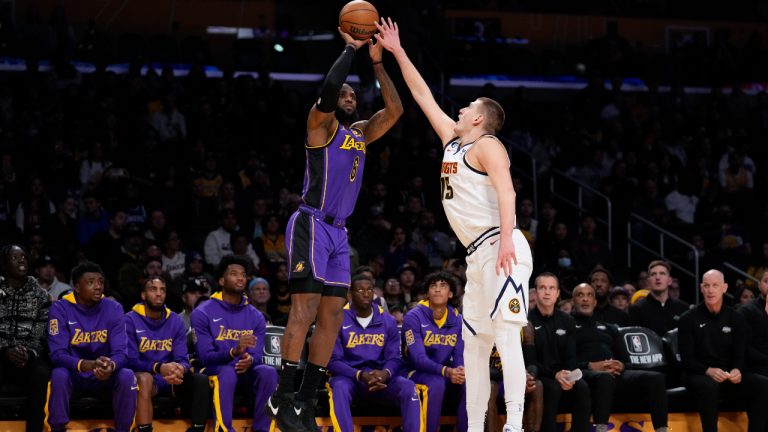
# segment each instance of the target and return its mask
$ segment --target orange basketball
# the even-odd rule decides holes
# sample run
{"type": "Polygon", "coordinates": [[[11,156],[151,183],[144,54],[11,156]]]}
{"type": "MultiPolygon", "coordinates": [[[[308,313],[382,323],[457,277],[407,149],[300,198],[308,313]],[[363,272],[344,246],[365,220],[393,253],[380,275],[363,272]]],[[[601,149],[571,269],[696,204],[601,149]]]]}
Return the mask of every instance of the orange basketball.
{"type": "Polygon", "coordinates": [[[359,40],[366,40],[371,38],[377,30],[373,22],[379,21],[379,16],[375,7],[367,1],[363,0],[353,0],[346,4],[339,13],[339,25],[342,31],[359,40]]]}

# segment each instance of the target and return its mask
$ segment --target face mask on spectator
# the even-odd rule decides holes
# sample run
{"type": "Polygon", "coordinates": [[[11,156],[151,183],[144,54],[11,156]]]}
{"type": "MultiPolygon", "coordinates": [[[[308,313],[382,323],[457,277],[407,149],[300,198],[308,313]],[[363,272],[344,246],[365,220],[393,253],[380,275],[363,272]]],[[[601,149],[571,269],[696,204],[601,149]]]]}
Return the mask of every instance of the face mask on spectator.
{"type": "Polygon", "coordinates": [[[567,268],[571,266],[572,262],[570,257],[562,257],[558,259],[558,265],[563,268],[567,268]]]}

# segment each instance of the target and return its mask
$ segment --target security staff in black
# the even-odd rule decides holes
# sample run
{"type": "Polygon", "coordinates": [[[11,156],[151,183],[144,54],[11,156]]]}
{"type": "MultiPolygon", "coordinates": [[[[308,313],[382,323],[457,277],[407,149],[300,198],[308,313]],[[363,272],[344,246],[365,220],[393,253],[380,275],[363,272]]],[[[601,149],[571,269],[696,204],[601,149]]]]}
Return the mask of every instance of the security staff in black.
{"type": "Polygon", "coordinates": [[[645,397],[645,401],[650,411],[653,425],[657,432],[667,432],[668,404],[665,385],[665,376],[658,372],[625,369],[625,364],[617,358],[614,348],[621,342],[617,327],[611,324],[595,320],[593,314],[596,303],[595,292],[591,285],[583,283],[576,286],[573,291],[576,353],[578,365],[582,368],[585,380],[589,383],[593,409],[593,418],[596,432],[607,432],[607,423],[615,394],[634,394],[645,397]]]}
{"type": "Polygon", "coordinates": [[[768,269],[762,275],[759,284],[760,296],[739,308],[738,311],[745,319],[747,323],[746,348],[746,365],[747,371],[759,374],[768,377],[768,310],[766,307],[766,295],[768,295],[768,269]]]}
{"type": "Polygon", "coordinates": [[[632,305],[629,310],[630,320],[632,325],[644,327],[652,330],[660,336],[664,336],[667,331],[677,328],[680,318],[689,308],[688,304],[680,300],[674,299],[669,296],[669,287],[672,282],[669,264],[665,261],[657,260],[651,262],[648,267],[649,295],[632,305]]]}
{"type": "Polygon", "coordinates": [[[744,371],[744,365],[747,324],[743,317],[732,308],[723,304],[723,297],[727,289],[723,274],[717,270],[709,270],[703,275],[700,287],[703,298],[703,302],[683,315],[680,321],[678,340],[685,375],[684,382],[690,394],[697,400],[703,432],[717,432],[718,402],[723,396],[734,398],[740,401],[748,416],[748,432],[764,432],[768,418],[768,378],[754,373],[744,371]]]}
{"type": "Polygon", "coordinates": [[[556,417],[561,398],[569,398],[572,406],[572,419],[571,432],[585,432],[589,430],[589,418],[591,409],[590,390],[585,380],[579,379],[574,382],[568,378],[577,367],[576,360],[576,347],[574,337],[574,319],[569,315],[557,309],[556,306],[560,292],[558,279],[553,273],[542,273],[534,280],[537,299],[535,308],[528,313],[529,325],[534,331],[537,378],[541,381],[544,391],[544,407],[540,432],[555,432],[557,426],[556,417]]]}

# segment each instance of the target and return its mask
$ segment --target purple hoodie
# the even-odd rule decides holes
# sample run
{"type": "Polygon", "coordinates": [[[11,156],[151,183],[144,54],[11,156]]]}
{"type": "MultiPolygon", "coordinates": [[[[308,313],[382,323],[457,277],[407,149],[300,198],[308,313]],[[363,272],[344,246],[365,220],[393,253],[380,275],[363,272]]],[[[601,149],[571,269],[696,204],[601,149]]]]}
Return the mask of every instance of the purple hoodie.
{"type": "Polygon", "coordinates": [[[186,329],[182,317],[166,308],[160,319],[156,320],[151,319],[146,316],[146,309],[144,303],[138,303],[125,317],[127,340],[127,349],[128,367],[137,372],[159,372],[159,366],[164,363],[175,362],[181,364],[187,371],[190,367],[186,343],[186,329]]]}

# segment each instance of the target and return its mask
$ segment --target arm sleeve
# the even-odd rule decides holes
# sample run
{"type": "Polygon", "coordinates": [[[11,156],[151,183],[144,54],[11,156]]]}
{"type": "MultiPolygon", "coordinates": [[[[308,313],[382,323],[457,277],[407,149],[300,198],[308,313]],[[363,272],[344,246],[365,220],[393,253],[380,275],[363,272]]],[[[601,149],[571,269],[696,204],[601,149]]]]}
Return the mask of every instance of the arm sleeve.
{"type": "Polygon", "coordinates": [[[175,331],[173,339],[173,344],[172,348],[174,361],[182,365],[186,371],[190,371],[189,356],[186,341],[186,331],[183,320],[180,316],[174,314],[175,324],[175,331]]]}
{"type": "Polygon", "coordinates": [[[356,50],[352,45],[347,45],[327,74],[324,82],[321,88],[320,98],[317,104],[317,108],[320,112],[327,113],[334,112],[337,107],[339,92],[349,72],[356,50]]]}
{"type": "Polygon", "coordinates": [[[127,367],[136,372],[153,372],[153,362],[142,360],[138,347],[138,342],[136,339],[135,326],[129,315],[125,316],[127,356],[127,367]]]}
{"type": "Polygon", "coordinates": [[[114,316],[110,324],[109,333],[110,358],[115,364],[115,369],[117,370],[126,367],[127,363],[127,358],[126,354],[127,348],[127,339],[125,323],[125,316],[120,305],[116,304],[114,310],[111,312],[114,316]]]}
{"type": "Polygon", "coordinates": [[[203,364],[208,366],[225,364],[231,361],[232,357],[228,351],[218,351],[215,345],[214,339],[209,330],[207,318],[203,313],[199,313],[196,309],[191,316],[191,325],[195,334],[196,342],[196,349],[198,357],[203,364]]]}
{"type": "Polygon", "coordinates": [[[48,344],[52,362],[54,367],[65,367],[71,371],[78,372],[78,364],[81,359],[71,354],[69,342],[71,337],[67,323],[67,319],[62,308],[55,304],[49,311],[49,331],[48,344]]]}
{"type": "Polygon", "coordinates": [[[384,369],[389,371],[390,375],[390,378],[398,374],[401,367],[402,360],[400,342],[400,336],[394,319],[386,319],[387,330],[384,349],[384,369]]]}
{"type": "Polygon", "coordinates": [[[403,324],[403,334],[405,335],[406,347],[408,351],[408,357],[416,370],[438,375],[442,375],[444,367],[445,366],[434,361],[428,357],[424,346],[424,342],[418,318],[415,313],[406,314],[403,324]]]}
{"type": "Polygon", "coordinates": [[[358,369],[352,367],[345,360],[344,355],[344,351],[341,336],[341,330],[336,339],[331,357],[327,369],[333,375],[338,376],[342,376],[357,380],[358,369]]]}

